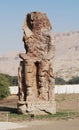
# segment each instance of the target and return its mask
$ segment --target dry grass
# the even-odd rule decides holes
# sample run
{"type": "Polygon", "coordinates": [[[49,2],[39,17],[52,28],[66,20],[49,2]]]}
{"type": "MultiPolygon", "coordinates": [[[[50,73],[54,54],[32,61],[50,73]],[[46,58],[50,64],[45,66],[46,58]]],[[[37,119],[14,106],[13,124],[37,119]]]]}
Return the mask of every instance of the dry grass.
{"type": "Polygon", "coordinates": [[[61,95],[56,95],[56,99],[57,109],[58,112],[63,111],[72,111],[79,112],[79,94],[59,94],[61,95]]]}

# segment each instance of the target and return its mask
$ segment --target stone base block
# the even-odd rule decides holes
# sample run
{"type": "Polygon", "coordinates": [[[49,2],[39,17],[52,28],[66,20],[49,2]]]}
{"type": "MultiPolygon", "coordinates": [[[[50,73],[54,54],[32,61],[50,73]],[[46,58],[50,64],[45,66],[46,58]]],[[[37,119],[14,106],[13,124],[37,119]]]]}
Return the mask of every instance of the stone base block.
{"type": "Polygon", "coordinates": [[[47,114],[55,114],[56,112],[56,102],[54,101],[50,102],[44,101],[39,101],[35,103],[29,102],[30,103],[24,102],[18,102],[17,106],[18,110],[19,113],[26,114],[32,114],[36,115],[47,114]]]}

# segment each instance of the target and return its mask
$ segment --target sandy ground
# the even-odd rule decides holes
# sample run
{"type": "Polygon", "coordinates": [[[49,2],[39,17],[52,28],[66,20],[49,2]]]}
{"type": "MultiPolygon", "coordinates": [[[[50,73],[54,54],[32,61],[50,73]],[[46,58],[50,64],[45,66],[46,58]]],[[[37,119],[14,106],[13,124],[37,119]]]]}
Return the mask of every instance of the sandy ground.
{"type": "Polygon", "coordinates": [[[68,119],[70,120],[66,120],[52,121],[35,121],[37,120],[33,121],[27,122],[14,123],[8,122],[4,122],[3,125],[1,123],[3,122],[0,122],[0,129],[3,130],[79,130],[79,119],[72,119],[74,120],[68,119]]]}
{"type": "MultiPolygon", "coordinates": [[[[0,130],[79,130],[79,118],[76,118],[72,120],[60,120],[44,121],[46,120],[42,121],[38,120],[31,121],[15,122],[17,123],[9,122],[0,122],[0,130]]],[[[72,111],[78,111],[79,113],[79,93],[78,95],[72,94],[74,95],[56,95],[56,101],[57,107],[57,111],[63,111],[67,110],[72,111]]],[[[5,109],[9,109],[9,112],[11,108],[12,110],[11,106],[11,104],[13,108],[16,108],[17,100],[16,101],[17,97],[16,96],[14,97],[10,97],[1,101],[0,102],[0,111],[4,108],[7,113],[7,110],[5,109]]]]}
{"type": "Polygon", "coordinates": [[[28,127],[20,129],[15,129],[18,130],[79,130],[79,119],[73,119],[75,120],[70,120],[66,121],[62,120],[56,121],[36,121],[30,122],[30,124],[29,126],[27,123],[28,127]]]}
{"type": "Polygon", "coordinates": [[[22,128],[27,127],[27,125],[25,126],[19,123],[6,122],[0,122],[0,130],[10,130],[14,129],[21,128],[21,129],[22,130],[22,128]]]}

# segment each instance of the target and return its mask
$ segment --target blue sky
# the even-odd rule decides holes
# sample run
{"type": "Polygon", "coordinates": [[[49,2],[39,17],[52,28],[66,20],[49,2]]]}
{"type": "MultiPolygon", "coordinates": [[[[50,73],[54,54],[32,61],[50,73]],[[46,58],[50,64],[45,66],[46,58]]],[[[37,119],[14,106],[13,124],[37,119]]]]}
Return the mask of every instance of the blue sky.
{"type": "Polygon", "coordinates": [[[24,19],[27,13],[34,11],[40,11],[45,12],[48,16],[51,22],[53,29],[54,32],[65,32],[79,30],[79,0],[0,0],[0,54],[5,53],[9,51],[19,51],[23,49],[24,47],[23,48],[22,35],[23,37],[22,27],[24,19]]]}

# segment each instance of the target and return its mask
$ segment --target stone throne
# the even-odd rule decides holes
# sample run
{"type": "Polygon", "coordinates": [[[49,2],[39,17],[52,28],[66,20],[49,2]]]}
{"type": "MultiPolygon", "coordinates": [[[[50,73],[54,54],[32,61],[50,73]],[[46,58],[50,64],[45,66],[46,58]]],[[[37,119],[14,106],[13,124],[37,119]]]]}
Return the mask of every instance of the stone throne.
{"type": "Polygon", "coordinates": [[[24,53],[19,54],[19,56],[21,59],[20,64],[18,68],[18,78],[19,94],[19,98],[17,106],[18,106],[18,111],[25,114],[25,113],[34,114],[43,114],[48,113],[52,114],[56,113],[56,107],[54,89],[54,76],[53,69],[52,60],[54,57],[55,49],[54,40],[54,36],[52,32],[51,31],[52,28],[50,22],[45,13],[39,12],[32,12],[28,14],[27,15],[24,21],[23,28],[23,37],[24,47],[26,52],[24,53]]]}

